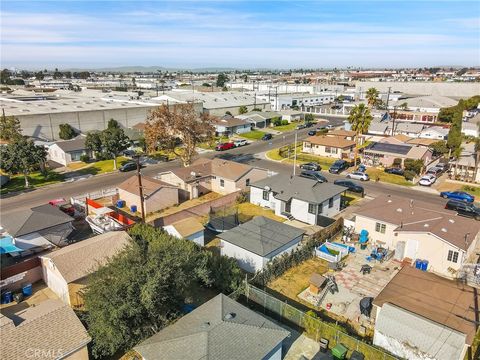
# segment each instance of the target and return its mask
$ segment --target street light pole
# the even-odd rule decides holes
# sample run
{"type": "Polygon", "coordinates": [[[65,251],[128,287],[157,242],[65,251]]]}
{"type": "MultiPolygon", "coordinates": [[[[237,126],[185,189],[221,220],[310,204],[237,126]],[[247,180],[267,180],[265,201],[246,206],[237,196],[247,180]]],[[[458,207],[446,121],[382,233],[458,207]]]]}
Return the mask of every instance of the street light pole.
{"type": "Polygon", "coordinates": [[[140,168],[140,156],[136,156],[137,173],[138,181],[139,195],[140,199],[142,223],[145,223],[145,214],[144,199],[142,182],[142,178],[140,168]]]}

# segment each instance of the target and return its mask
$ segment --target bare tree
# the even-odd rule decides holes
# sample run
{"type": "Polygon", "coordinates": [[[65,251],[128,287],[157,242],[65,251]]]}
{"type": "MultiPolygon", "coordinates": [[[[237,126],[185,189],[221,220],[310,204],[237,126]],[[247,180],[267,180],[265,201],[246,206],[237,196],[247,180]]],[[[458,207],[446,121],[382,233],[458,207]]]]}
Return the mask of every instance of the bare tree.
{"type": "Polygon", "coordinates": [[[156,109],[151,111],[146,124],[145,131],[145,139],[148,151],[151,152],[155,151],[160,147],[168,149],[174,152],[182,161],[184,166],[190,165],[194,156],[197,153],[195,149],[198,143],[211,139],[214,133],[214,129],[211,123],[211,118],[206,114],[198,115],[192,103],[187,104],[178,104],[171,107],[163,105],[156,109]],[[177,147],[177,139],[180,139],[183,145],[181,149],[177,147]]]}

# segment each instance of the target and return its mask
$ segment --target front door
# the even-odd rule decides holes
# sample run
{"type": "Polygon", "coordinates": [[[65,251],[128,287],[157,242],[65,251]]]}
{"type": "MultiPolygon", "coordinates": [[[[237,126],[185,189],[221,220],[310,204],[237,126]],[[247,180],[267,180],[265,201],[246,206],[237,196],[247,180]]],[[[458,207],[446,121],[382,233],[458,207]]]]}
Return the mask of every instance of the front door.
{"type": "Polygon", "coordinates": [[[415,260],[417,255],[417,251],[419,243],[418,240],[413,240],[409,239],[406,244],[405,252],[404,257],[406,257],[410,259],[415,260]]]}
{"type": "Polygon", "coordinates": [[[290,200],[286,202],[285,205],[285,212],[287,213],[291,213],[291,200],[290,200]]]}

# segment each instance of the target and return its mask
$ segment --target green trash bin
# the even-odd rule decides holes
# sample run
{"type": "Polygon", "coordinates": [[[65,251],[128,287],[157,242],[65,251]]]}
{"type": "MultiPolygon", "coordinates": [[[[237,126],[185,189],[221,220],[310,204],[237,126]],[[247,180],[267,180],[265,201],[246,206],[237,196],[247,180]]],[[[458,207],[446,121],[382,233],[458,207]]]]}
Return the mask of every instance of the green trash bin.
{"type": "Polygon", "coordinates": [[[346,357],[348,349],[344,346],[341,344],[337,344],[331,351],[334,358],[334,359],[338,359],[341,360],[346,359],[346,357]]]}

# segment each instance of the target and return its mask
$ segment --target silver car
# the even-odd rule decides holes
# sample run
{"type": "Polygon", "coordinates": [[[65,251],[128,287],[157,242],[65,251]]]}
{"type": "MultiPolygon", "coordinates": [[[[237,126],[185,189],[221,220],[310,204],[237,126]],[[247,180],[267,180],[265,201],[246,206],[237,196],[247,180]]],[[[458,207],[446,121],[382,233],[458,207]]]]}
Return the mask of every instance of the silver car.
{"type": "Polygon", "coordinates": [[[369,175],[363,172],[358,171],[354,171],[346,175],[347,178],[354,179],[362,181],[368,181],[369,179],[369,175]]]}

